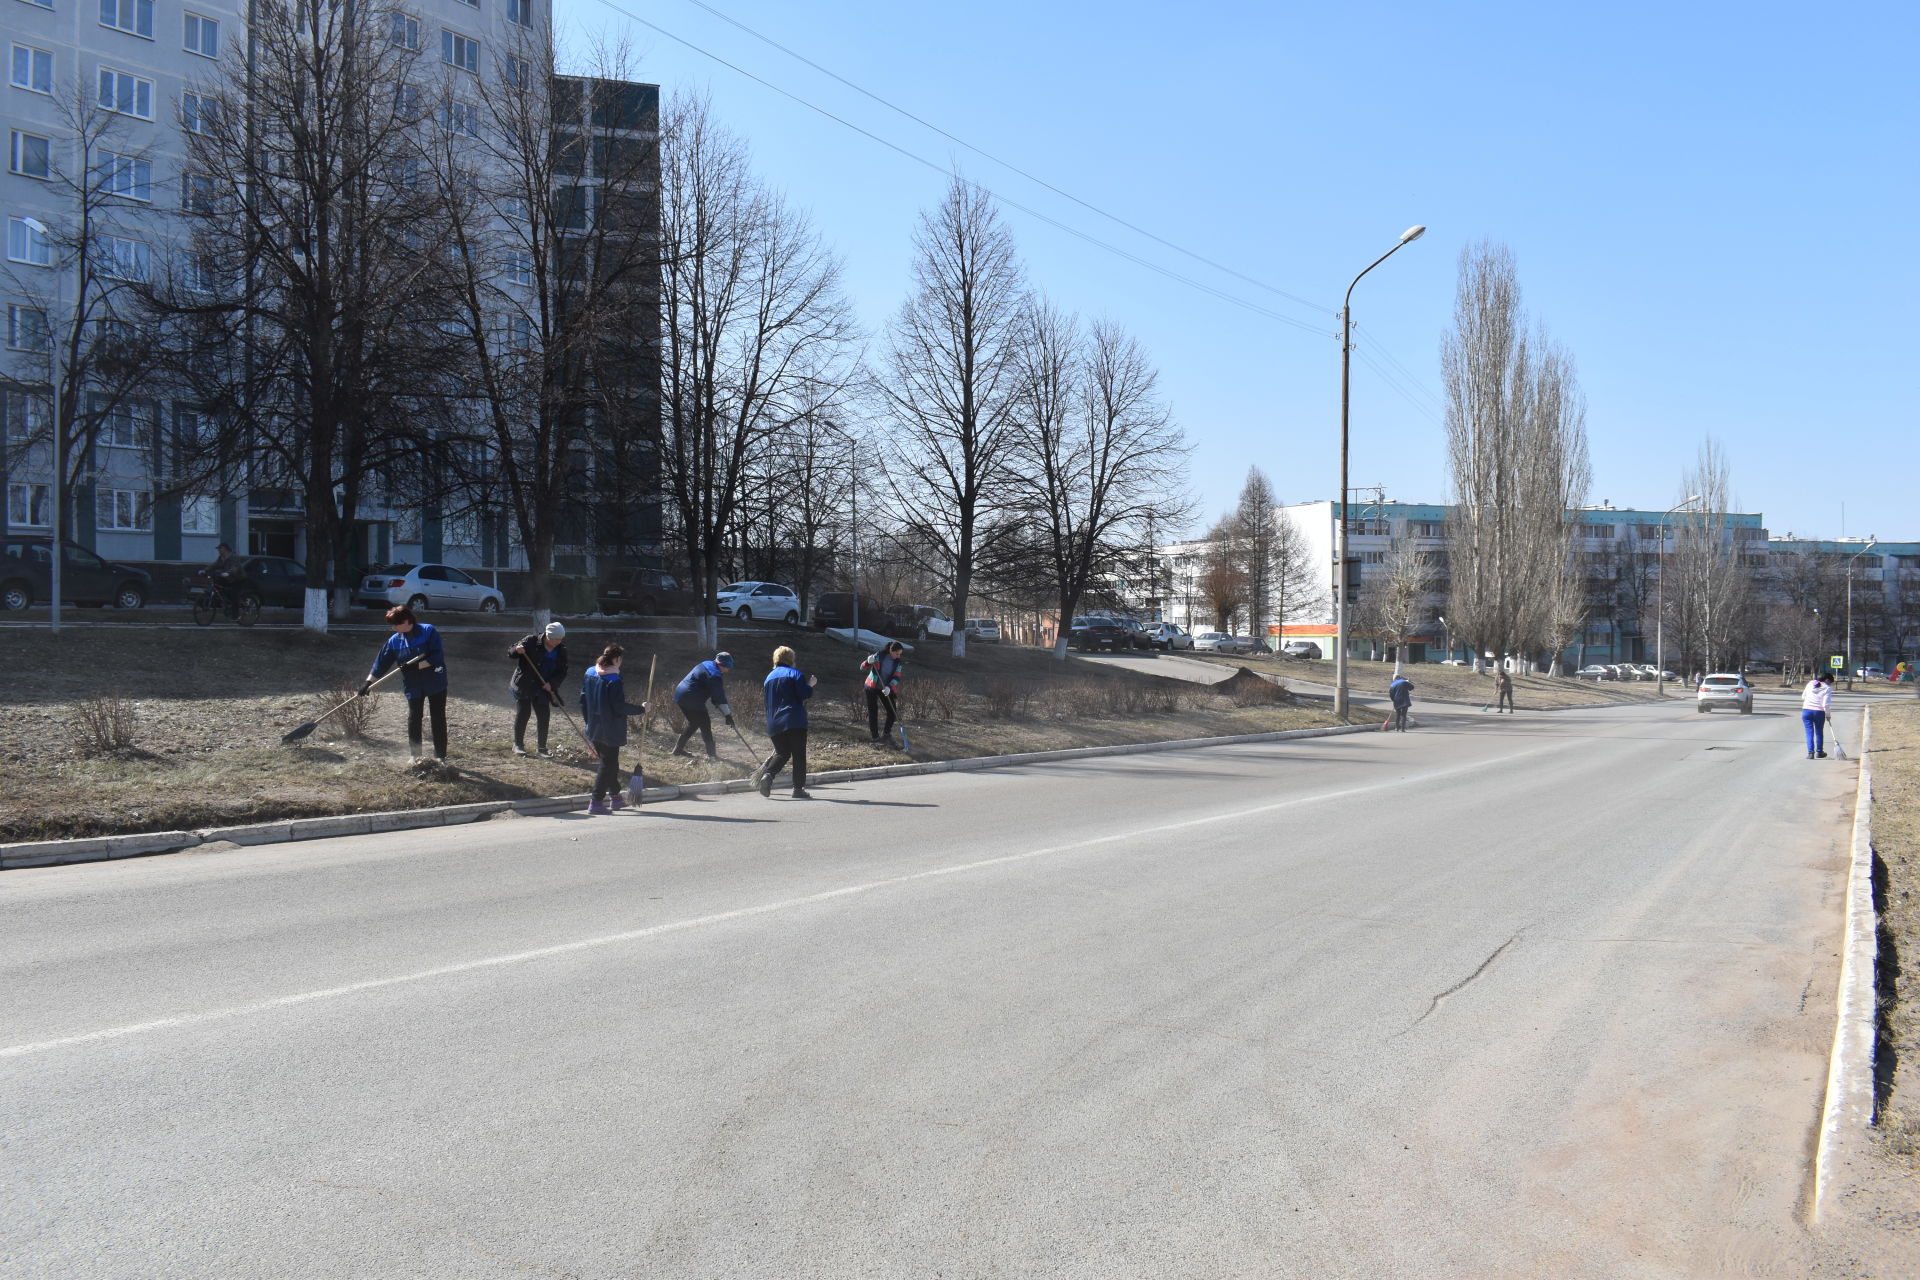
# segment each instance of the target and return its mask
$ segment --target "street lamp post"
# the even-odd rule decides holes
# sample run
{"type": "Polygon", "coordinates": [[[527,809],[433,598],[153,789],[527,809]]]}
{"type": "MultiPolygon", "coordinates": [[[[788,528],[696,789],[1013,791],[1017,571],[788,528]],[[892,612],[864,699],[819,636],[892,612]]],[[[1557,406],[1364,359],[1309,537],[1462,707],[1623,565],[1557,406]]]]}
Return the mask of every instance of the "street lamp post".
{"type": "Polygon", "coordinates": [[[1657,592],[1656,615],[1656,695],[1663,698],[1665,673],[1663,639],[1664,617],[1664,550],[1666,539],[1667,519],[1677,511],[1701,500],[1703,495],[1693,495],[1672,506],[1662,515],[1657,552],[1656,579],[1657,592]]]}
{"type": "Polygon", "coordinates": [[[1846,625],[1845,648],[1847,688],[1852,691],[1855,672],[1853,610],[1853,595],[1854,567],[1859,558],[1877,546],[1877,539],[1870,537],[1867,545],[1849,558],[1846,585],[1846,625]]]}
{"type": "Polygon", "coordinates": [[[1351,326],[1350,303],[1353,290],[1362,278],[1399,249],[1424,235],[1425,225],[1416,225],[1403,232],[1396,244],[1353,278],[1345,294],[1341,314],[1341,384],[1339,484],[1336,506],[1336,662],[1335,715],[1344,722],[1348,711],[1348,631],[1349,619],[1347,569],[1347,500],[1348,488],[1351,326]]]}

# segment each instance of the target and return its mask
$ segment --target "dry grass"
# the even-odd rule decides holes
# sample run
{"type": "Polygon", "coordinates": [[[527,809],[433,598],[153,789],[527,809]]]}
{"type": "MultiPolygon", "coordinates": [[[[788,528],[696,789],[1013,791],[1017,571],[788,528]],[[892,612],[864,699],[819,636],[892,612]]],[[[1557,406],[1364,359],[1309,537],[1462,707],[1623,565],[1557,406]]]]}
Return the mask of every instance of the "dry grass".
{"type": "Polygon", "coordinates": [[[72,710],[71,729],[74,739],[82,751],[91,756],[106,756],[129,752],[136,746],[139,718],[135,704],[115,690],[83,699],[72,710]]]}
{"type": "MultiPolygon", "coordinates": [[[[520,632],[472,630],[458,617],[439,620],[449,656],[450,771],[420,773],[408,767],[404,699],[384,688],[329,720],[318,734],[288,748],[279,737],[355,691],[382,635],[218,628],[205,631],[123,626],[76,629],[63,638],[64,660],[50,667],[39,659],[45,636],[30,630],[0,630],[0,663],[39,672],[0,721],[0,842],[201,826],[583,792],[591,786],[592,763],[564,716],[553,716],[550,759],[512,756],[507,651],[520,632]],[[138,752],[102,756],[82,742],[72,723],[79,705],[117,691],[139,707],[138,752]]],[[[1050,660],[1043,652],[1009,646],[977,646],[960,662],[938,647],[924,646],[910,658],[903,702],[917,760],[1309,727],[1331,722],[1323,712],[1290,706],[1244,706],[1191,683],[1050,660]]],[[[719,761],[667,757],[682,724],[669,699],[672,686],[704,654],[689,637],[604,629],[596,618],[570,624],[574,668],[561,693],[576,722],[580,667],[609,640],[627,645],[629,697],[640,697],[649,657],[659,654],[654,710],[644,728],[635,720],[623,765],[642,760],[650,782],[680,783],[747,776],[767,748],[758,690],[775,643],[794,643],[803,667],[819,675],[809,758],[821,770],[899,762],[899,752],[869,744],[856,650],[804,632],[727,639],[739,663],[729,686],[742,737],[715,722],[719,761]]]]}
{"type": "Polygon", "coordinates": [[[1871,762],[1874,776],[1873,835],[1875,850],[1885,872],[1880,930],[1881,964],[1891,970],[1892,982],[1882,981],[1881,1017],[1893,1064],[1891,1080],[1883,1076],[1879,1128],[1883,1151],[1920,1175],[1920,700],[1905,699],[1876,704],[1873,713],[1871,762]]]}

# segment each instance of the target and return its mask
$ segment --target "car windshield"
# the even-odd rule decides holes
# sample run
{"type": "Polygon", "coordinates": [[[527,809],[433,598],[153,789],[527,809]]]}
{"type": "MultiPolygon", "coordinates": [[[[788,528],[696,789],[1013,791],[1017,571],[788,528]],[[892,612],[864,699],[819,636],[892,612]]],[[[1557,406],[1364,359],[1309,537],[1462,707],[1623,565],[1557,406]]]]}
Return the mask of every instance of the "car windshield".
{"type": "Polygon", "coordinates": [[[405,575],[411,573],[416,566],[410,563],[397,563],[378,567],[371,572],[383,575],[405,575]]]}
{"type": "Polygon", "coordinates": [[[755,582],[735,582],[721,588],[721,593],[725,594],[734,593],[742,593],[750,591],[759,584],[755,582]]]}

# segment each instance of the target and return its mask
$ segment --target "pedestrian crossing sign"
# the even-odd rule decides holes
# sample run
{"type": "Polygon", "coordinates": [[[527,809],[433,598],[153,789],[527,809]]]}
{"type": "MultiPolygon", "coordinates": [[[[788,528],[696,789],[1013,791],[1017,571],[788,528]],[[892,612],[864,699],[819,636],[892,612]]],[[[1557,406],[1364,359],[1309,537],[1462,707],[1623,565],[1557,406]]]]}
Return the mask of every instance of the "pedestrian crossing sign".
{"type": "Polygon", "coordinates": [[[1845,664],[1844,656],[1840,655],[1832,655],[1829,660],[1830,668],[1834,670],[1840,670],[1844,668],[1845,664]]]}

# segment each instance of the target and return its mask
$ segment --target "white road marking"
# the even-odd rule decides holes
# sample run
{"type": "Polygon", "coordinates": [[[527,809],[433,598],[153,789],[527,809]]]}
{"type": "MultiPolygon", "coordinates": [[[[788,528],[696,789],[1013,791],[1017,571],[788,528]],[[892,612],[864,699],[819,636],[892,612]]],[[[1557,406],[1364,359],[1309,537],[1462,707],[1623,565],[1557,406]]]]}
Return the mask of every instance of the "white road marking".
{"type": "Polygon", "coordinates": [[[1542,749],[1532,745],[1525,752],[1341,790],[1308,795],[1227,812],[866,882],[793,898],[673,922],[290,995],[254,1003],[124,1025],[48,1040],[0,1047],[0,1058],[22,1057],[61,1048],[112,1040],[149,1032],[199,1025],[397,986],[534,961],[795,909],[892,887],[1219,823],[1236,821],[1302,805],[1341,799],[1466,773],[1477,773],[1513,760],[1538,758],[1542,749]]]}

